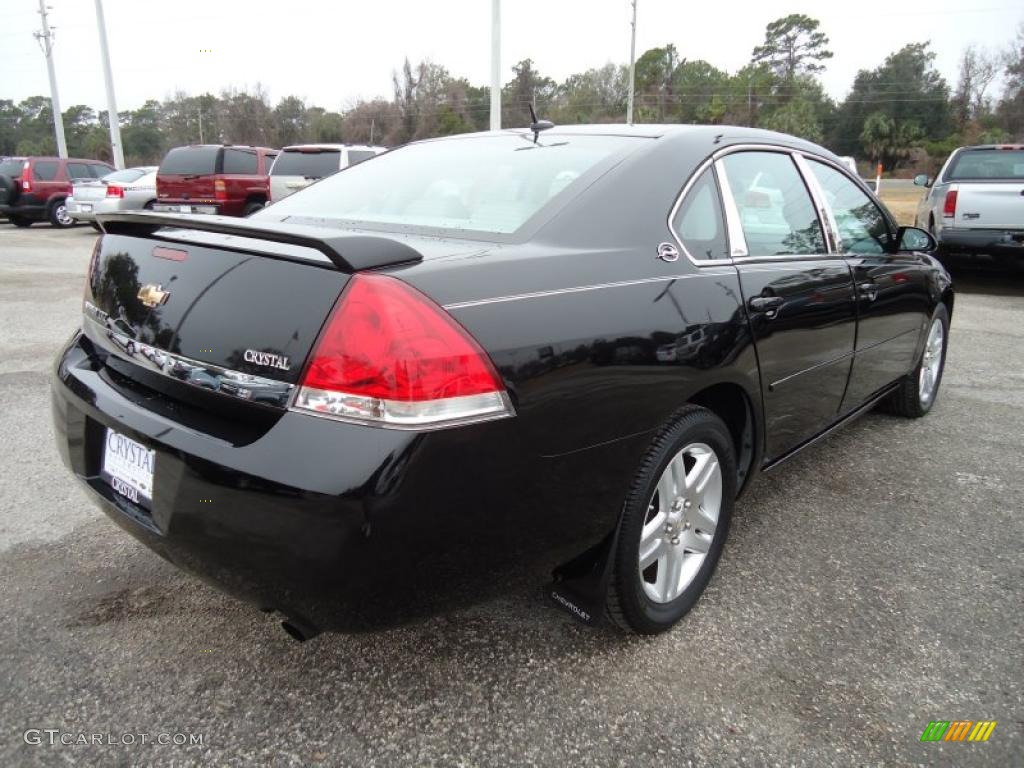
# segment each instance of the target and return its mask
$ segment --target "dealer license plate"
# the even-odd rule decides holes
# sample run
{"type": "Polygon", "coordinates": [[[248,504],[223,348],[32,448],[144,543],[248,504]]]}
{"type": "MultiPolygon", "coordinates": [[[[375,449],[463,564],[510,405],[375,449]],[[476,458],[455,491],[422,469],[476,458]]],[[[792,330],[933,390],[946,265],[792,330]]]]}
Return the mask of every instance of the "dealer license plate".
{"type": "Polygon", "coordinates": [[[137,442],[111,429],[107,429],[105,438],[102,470],[101,475],[115,492],[135,503],[149,507],[152,495],[155,461],[155,450],[151,450],[137,442]]]}

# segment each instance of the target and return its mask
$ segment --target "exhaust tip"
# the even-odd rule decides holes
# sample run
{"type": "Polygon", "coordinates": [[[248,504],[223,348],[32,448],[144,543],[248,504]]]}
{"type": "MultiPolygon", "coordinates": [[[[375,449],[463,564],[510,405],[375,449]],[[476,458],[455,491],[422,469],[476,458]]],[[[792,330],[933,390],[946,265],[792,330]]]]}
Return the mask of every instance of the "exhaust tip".
{"type": "Polygon", "coordinates": [[[286,619],[280,623],[284,631],[293,639],[302,644],[320,634],[320,630],[301,622],[297,622],[291,619],[286,619]]]}

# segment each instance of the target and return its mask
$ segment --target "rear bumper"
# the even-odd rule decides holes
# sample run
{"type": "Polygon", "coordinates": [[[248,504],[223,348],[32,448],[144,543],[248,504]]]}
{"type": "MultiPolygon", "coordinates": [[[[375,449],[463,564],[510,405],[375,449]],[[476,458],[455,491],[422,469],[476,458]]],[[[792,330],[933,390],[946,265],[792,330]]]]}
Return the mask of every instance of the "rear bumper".
{"type": "Polygon", "coordinates": [[[1024,258],[1024,230],[986,229],[959,229],[945,228],[938,233],[939,250],[941,254],[987,254],[995,256],[1008,256],[1024,258]]]}
{"type": "Polygon", "coordinates": [[[141,209],[140,203],[124,198],[101,198],[93,200],[78,200],[73,197],[67,199],[67,208],[69,215],[77,220],[86,221],[95,221],[97,214],[111,213],[141,209]]]}
{"type": "Polygon", "coordinates": [[[525,458],[514,419],[425,434],[370,428],[286,411],[262,436],[238,446],[145,408],[147,397],[121,385],[77,333],[59,357],[52,376],[52,405],[57,443],[63,460],[109,518],[164,558],[237,596],[322,629],[355,631],[396,624],[478,601],[544,578],[551,568],[598,541],[613,524],[618,502],[607,504],[609,515],[598,514],[610,488],[599,483],[572,496],[582,470],[603,459],[610,462],[621,446],[586,452],[561,461],[525,458]],[[145,509],[119,495],[100,477],[104,436],[109,427],[156,451],[152,509],[145,509]]]}
{"type": "Polygon", "coordinates": [[[179,202],[166,200],[158,202],[153,205],[153,210],[159,212],[189,213],[194,214],[219,215],[217,214],[231,215],[220,203],[212,203],[189,201],[184,200],[179,202]]]}

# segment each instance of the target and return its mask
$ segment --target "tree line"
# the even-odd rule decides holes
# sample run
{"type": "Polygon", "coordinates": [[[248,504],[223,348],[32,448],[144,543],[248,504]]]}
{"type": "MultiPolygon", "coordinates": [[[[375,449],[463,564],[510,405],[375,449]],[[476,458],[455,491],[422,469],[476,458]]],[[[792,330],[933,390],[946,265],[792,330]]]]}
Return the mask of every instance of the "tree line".
{"type": "MultiPolygon", "coordinates": [[[[703,60],[683,59],[673,43],[647,50],[635,61],[635,121],[744,125],[778,130],[821,143],[838,153],[894,167],[933,168],[957,145],[1024,141],[1024,22],[1003,51],[972,45],[962,51],[957,82],[951,86],[934,67],[935,55],[928,42],[910,43],[886,56],[875,69],[858,71],[848,95],[838,102],[826,95],[819,77],[834,54],[818,19],[795,13],[767,24],[764,42],[753,49],[749,62],[733,74],[703,60]]],[[[161,101],[151,100],[120,116],[125,158],[129,164],[156,164],[170,147],[205,141],[276,146],[305,142],[373,143],[393,146],[412,140],[489,128],[489,89],[452,74],[445,67],[427,60],[414,64],[407,59],[393,74],[392,97],[358,101],[345,110],[330,111],[291,94],[272,104],[262,86],[195,95],[178,92],[161,101]]],[[[560,83],[542,74],[530,58],[513,65],[511,79],[502,89],[502,124],[507,127],[528,125],[528,104],[535,103],[538,114],[559,124],[622,122],[625,116],[629,73],[627,65],[611,63],[571,75],[560,83]]],[[[55,154],[50,100],[35,95],[18,103],[0,99],[0,155],[55,154]]],[[[70,155],[110,159],[107,112],[76,104],[62,114],[70,155]]]]}

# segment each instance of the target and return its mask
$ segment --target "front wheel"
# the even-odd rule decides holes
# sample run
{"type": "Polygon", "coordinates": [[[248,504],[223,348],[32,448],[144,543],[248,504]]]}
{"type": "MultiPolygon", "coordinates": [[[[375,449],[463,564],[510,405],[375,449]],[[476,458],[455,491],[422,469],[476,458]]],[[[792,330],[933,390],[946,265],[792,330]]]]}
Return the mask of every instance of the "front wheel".
{"type": "Polygon", "coordinates": [[[927,414],[934,405],[943,374],[948,342],[949,318],[948,310],[943,304],[939,304],[930,320],[924,345],[918,363],[913,372],[902,381],[896,390],[883,401],[883,409],[892,414],[910,418],[918,418],[927,414]]]}
{"type": "Polygon", "coordinates": [[[656,634],[670,629],[692,608],[709,582],[720,557],[728,532],[736,491],[735,453],[730,433],[721,419],[706,409],[691,406],[682,410],[656,437],[640,467],[624,505],[607,603],[607,615],[621,628],[640,634],[656,634]]]}
{"type": "Polygon", "coordinates": [[[16,227],[23,228],[29,227],[33,224],[33,220],[19,215],[14,215],[9,217],[9,222],[16,227]]]}

